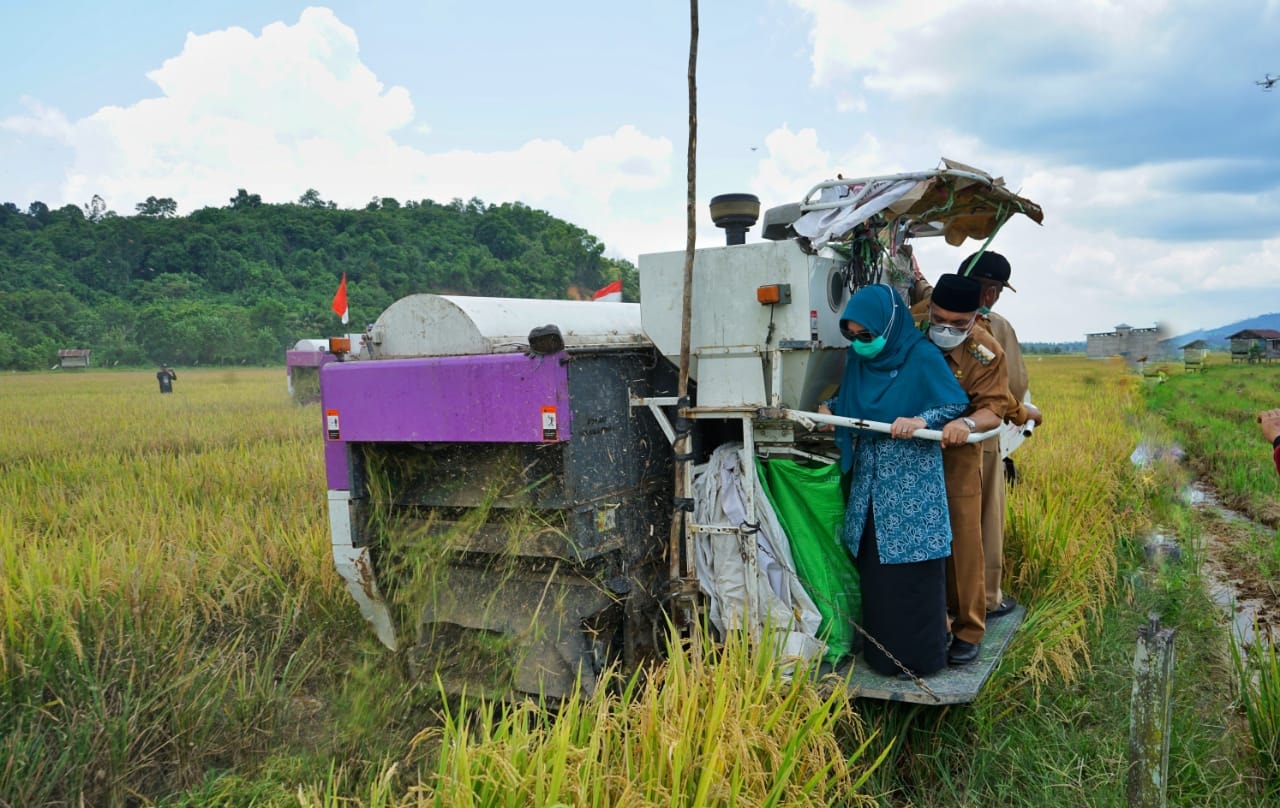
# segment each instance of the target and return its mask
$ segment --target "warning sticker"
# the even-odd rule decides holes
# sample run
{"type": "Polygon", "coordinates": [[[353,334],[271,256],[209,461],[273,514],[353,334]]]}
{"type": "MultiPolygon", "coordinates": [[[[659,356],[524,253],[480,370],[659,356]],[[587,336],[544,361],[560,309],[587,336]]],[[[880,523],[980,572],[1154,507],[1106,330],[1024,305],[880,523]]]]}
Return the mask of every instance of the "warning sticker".
{"type": "Polygon", "coordinates": [[[325,416],[327,436],[329,440],[340,440],[339,414],[339,410],[325,410],[325,416]]]}
{"type": "Polygon", "coordinates": [[[543,441],[554,441],[558,439],[558,429],[557,408],[554,406],[542,406],[541,411],[542,437],[543,441]]]}

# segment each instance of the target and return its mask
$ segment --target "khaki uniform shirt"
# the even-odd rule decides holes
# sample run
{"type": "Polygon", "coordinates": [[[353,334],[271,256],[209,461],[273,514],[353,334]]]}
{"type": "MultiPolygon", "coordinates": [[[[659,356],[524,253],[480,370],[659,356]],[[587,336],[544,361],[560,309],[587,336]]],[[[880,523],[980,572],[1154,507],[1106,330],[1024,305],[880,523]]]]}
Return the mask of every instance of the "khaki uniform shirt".
{"type": "MultiPolygon", "coordinates": [[[[985,407],[1003,419],[1008,415],[1012,405],[1006,353],[997,339],[988,329],[975,327],[963,344],[944,353],[947,363],[960,385],[971,399],[966,415],[985,407]]],[[[917,327],[927,337],[930,325],[927,298],[910,307],[917,327]]],[[[983,318],[979,316],[978,323],[983,324],[983,318]]],[[[1021,392],[1026,390],[1025,381],[1021,392]]]]}
{"type": "MultiPolygon", "coordinates": [[[[1014,402],[1008,388],[1008,376],[1004,351],[991,333],[982,328],[974,328],[963,344],[944,353],[947,364],[970,400],[965,416],[984,408],[989,409],[1002,419],[1006,418],[1014,402]]],[[[949,496],[980,496],[981,444],[968,444],[943,450],[944,466],[949,496]]],[[[925,333],[929,327],[927,304],[922,303],[913,308],[913,313],[918,315],[917,326],[925,333]]]]}
{"type": "MultiPolygon", "coordinates": [[[[943,449],[943,470],[953,537],[948,573],[947,604],[953,615],[952,629],[956,638],[969,642],[981,642],[985,631],[986,579],[982,524],[983,482],[983,443],[967,443],[943,449]]],[[[966,415],[987,408],[1003,421],[1014,401],[1009,391],[1005,355],[997,340],[984,328],[974,326],[965,342],[943,353],[947,365],[970,399],[966,415]]],[[[929,326],[927,304],[921,304],[919,326],[927,332],[929,326]]]]}
{"type": "MultiPolygon", "coordinates": [[[[944,355],[957,380],[971,399],[966,415],[986,407],[1002,419],[1007,416],[1010,408],[1010,394],[1006,354],[996,338],[984,329],[974,328],[964,343],[948,351],[944,355]]],[[[924,322],[927,329],[927,318],[924,322]]]]}
{"type": "Polygon", "coordinates": [[[1013,400],[1005,419],[1019,425],[1025,424],[1029,417],[1023,404],[1029,385],[1028,374],[1016,333],[1007,319],[992,310],[985,315],[979,315],[979,321],[997,340],[1005,351],[1009,390],[1013,400]]]}
{"type": "MultiPolygon", "coordinates": [[[[979,315],[977,321],[989,335],[994,337],[1003,351],[1005,358],[1004,364],[1010,399],[1002,409],[990,408],[1005,419],[1019,426],[1025,424],[1030,418],[1022,403],[1029,385],[1027,372],[1015,331],[1009,321],[993,311],[979,315]]],[[[917,280],[910,291],[911,310],[918,322],[922,316],[927,321],[922,330],[927,331],[928,306],[933,286],[922,278],[917,280]]]]}

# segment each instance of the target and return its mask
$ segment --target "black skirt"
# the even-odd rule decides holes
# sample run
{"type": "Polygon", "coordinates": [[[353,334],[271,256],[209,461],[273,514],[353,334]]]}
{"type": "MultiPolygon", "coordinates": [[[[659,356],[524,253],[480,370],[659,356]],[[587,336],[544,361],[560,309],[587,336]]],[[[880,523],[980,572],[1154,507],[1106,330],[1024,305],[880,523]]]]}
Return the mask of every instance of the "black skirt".
{"type": "MultiPolygon", "coordinates": [[[[927,676],[940,670],[947,665],[946,578],[946,558],[903,564],[880,564],[874,521],[869,507],[856,561],[861,580],[862,628],[916,676],[927,676]]],[[[902,669],[872,642],[863,639],[864,658],[873,670],[889,676],[900,673],[902,669]]]]}

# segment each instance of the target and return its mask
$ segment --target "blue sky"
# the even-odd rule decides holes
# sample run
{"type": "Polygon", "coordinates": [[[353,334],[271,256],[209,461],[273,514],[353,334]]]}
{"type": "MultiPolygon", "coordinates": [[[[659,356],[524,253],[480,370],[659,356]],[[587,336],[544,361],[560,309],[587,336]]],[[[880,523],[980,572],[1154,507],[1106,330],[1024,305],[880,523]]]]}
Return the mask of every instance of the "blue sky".
{"type": "MultiPolygon", "coordinates": [[[[992,247],[1011,258],[1017,290],[999,301],[1024,340],[1069,340],[1119,324],[1167,324],[1175,334],[1280,310],[1280,91],[1264,92],[1254,81],[1280,72],[1280,3],[1071,0],[1056,2],[881,2],[877,0],[702,0],[698,62],[699,246],[723,243],[703,211],[710,195],[751,191],[767,206],[798,200],[812,185],[827,178],[933,168],[945,156],[988,171],[1045,208],[1043,227],[1017,218],[1002,230],[992,247]]],[[[372,198],[520,200],[585,227],[621,257],[683,248],[689,8],[686,2],[525,4],[383,0],[315,5],[277,0],[166,3],[120,0],[110,3],[0,0],[0,51],[7,55],[0,91],[0,202],[84,205],[97,193],[121,215],[152,194],[177,199],[180,212],[224,204],[242,187],[272,202],[293,201],[310,187],[345,207],[362,206],[372,198]]],[[[969,250],[926,239],[917,250],[927,276],[952,271],[969,250]]]]}

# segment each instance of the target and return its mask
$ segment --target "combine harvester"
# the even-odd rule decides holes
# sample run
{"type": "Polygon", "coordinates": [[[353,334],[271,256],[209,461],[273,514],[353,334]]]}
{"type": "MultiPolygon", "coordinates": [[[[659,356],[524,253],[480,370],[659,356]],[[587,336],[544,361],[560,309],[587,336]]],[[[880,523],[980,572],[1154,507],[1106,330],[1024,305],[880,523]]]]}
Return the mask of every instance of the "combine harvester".
{"type": "MultiPolygon", "coordinates": [[[[888,431],[886,425],[817,414],[839,383],[848,345],[837,324],[852,291],[869,283],[910,284],[909,240],[933,235],[976,250],[1016,213],[1040,222],[1041,209],[981,171],[945,161],[939,170],[820,183],[802,201],[765,212],[762,242],[744,243],[760,209],[753,196],[732,193],[712,200],[712,219],[727,232],[727,245],[695,251],[690,316],[684,321],[684,252],[640,256],[640,304],[411,295],[392,304],[365,333],[372,361],[344,361],[340,352],[319,366],[334,561],[361,609],[387,648],[404,651],[423,677],[439,677],[447,691],[563,698],[575,689],[593,693],[607,665],[633,666],[665,652],[667,626],[711,625],[718,633],[742,627],[799,657],[832,663],[849,658],[832,638],[853,635],[858,614],[850,593],[815,575],[825,553],[844,553],[832,534],[801,544],[782,524],[799,524],[777,484],[779,469],[829,473],[838,454],[823,422],[888,431]],[[686,401],[677,397],[681,361],[691,379],[686,401]],[[689,350],[682,358],[681,336],[687,328],[689,350]]],[[[920,680],[881,677],[855,658],[847,676],[858,696],[935,704],[973,701],[1023,618],[1021,609],[990,626],[979,661],[920,680]]]]}

